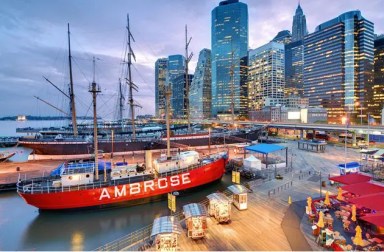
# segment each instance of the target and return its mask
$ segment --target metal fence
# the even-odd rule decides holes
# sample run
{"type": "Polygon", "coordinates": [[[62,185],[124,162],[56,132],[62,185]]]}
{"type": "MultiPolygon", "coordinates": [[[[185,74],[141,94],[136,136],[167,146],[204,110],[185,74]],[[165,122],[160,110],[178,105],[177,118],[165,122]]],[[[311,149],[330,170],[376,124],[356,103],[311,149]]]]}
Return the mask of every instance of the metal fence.
{"type": "MultiPolygon", "coordinates": [[[[144,250],[152,245],[152,240],[151,233],[153,224],[144,227],[126,235],[118,239],[108,243],[95,249],[97,251],[119,251],[123,250],[128,251],[135,251],[144,250]]],[[[182,210],[174,212],[173,216],[175,216],[178,221],[184,221],[184,216],[182,210]]],[[[231,196],[232,192],[227,189],[221,192],[227,196],[231,196]]],[[[208,198],[203,200],[198,203],[208,206],[209,202],[208,198]]]]}

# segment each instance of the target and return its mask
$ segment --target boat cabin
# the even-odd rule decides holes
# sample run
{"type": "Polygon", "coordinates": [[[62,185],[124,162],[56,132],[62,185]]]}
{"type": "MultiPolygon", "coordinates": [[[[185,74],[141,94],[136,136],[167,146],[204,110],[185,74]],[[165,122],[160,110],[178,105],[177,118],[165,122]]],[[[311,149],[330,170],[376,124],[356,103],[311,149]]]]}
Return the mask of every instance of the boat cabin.
{"type": "Polygon", "coordinates": [[[185,152],[181,152],[181,153],[177,155],[172,157],[169,161],[166,157],[162,157],[153,161],[154,169],[159,173],[162,173],[175,171],[186,168],[192,165],[198,164],[199,162],[199,153],[195,151],[187,151],[185,152]]]}
{"type": "Polygon", "coordinates": [[[94,163],[91,165],[87,164],[89,163],[85,163],[81,164],[79,163],[75,165],[77,166],[65,166],[61,167],[60,180],[56,180],[52,181],[52,187],[73,186],[91,184],[94,182],[94,163]]]}
{"type": "Polygon", "coordinates": [[[248,189],[245,187],[241,185],[232,185],[227,188],[233,193],[233,203],[239,210],[243,210],[247,209],[247,195],[248,189]]]}
{"type": "Polygon", "coordinates": [[[208,210],[209,215],[214,217],[219,223],[226,223],[230,221],[231,207],[231,201],[227,196],[222,193],[213,193],[207,196],[207,197],[209,201],[208,210]]]}
{"type": "Polygon", "coordinates": [[[187,236],[193,238],[191,239],[196,239],[205,237],[205,235],[207,227],[207,212],[205,206],[201,204],[197,203],[192,203],[183,206],[183,211],[184,213],[187,230],[187,236]]]}
{"type": "Polygon", "coordinates": [[[155,238],[154,239],[155,249],[157,251],[178,251],[178,237],[180,234],[181,229],[179,226],[179,224],[174,216],[161,216],[163,217],[156,218],[153,223],[151,234],[151,239],[155,238]]]}

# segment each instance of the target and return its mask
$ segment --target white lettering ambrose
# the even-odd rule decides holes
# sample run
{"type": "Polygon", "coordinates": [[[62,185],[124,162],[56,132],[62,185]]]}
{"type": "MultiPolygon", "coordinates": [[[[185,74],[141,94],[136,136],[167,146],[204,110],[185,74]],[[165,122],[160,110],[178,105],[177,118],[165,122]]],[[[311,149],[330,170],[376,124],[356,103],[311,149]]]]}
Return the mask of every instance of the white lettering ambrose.
{"type": "MultiPolygon", "coordinates": [[[[161,189],[169,188],[170,186],[174,187],[176,186],[183,185],[191,183],[190,176],[189,172],[184,174],[171,176],[172,177],[162,178],[155,180],[144,181],[143,183],[135,183],[129,184],[129,190],[127,190],[127,185],[123,185],[119,187],[117,186],[114,187],[114,193],[112,193],[112,198],[126,197],[128,192],[129,195],[134,195],[139,194],[143,192],[149,192],[161,189]]],[[[111,195],[107,188],[103,188],[100,195],[99,200],[107,199],[111,199],[111,195]]]]}

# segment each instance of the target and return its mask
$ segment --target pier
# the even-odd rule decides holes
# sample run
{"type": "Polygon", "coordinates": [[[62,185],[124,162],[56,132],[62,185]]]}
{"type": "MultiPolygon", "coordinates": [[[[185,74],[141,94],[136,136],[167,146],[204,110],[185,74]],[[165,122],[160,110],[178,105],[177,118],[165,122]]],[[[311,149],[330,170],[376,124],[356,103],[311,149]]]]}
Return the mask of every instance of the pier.
{"type": "Polygon", "coordinates": [[[0,148],[9,147],[17,146],[19,137],[14,136],[12,137],[0,137],[0,148]]]}
{"type": "MultiPolygon", "coordinates": [[[[328,145],[327,150],[334,155],[320,152],[310,152],[298,149],[296,140],[280,144],[288,147],[290,152],[295,153],[291,168],[282,168],[278,171],[283,177],[282,181],[269,177],[263,180],[255,180],[248,183],[251,191],[248,195],[248,209],[239,211],[232,205],[231,224],[218,224],[214,218],[208,218],[208,226],[206,238],[198,240],[193,240],[187,237],[185,227],[179,237],[179,245],[178,249],[182,251],[235,250],[321,250],[322,248],[317,245],[313,236],[304,226],[308,226],[304,211],[305,201],[308,196],[314,198],[324,197],[326,190],[332,195],[337,194],[337,188],[327,183],[329,176],[340,174],[336,164],[344,161],[344,157],[349,161],[360,161],[360,152],[355,149],[349,149],[346,158],[344,148],[334,145],[328,145]],[[288,204],[290,198],[293,204],[288,204]]],[[[97,250],[141,250],[155,250],[149,238],[150,227],[145,227],[132,234],[128,234],[115,242],[108,243],[97,250]]],[[[183,226],[183,216],[179,213],[179,221],[183,226]]],[[[179,210],[183,206],[177,206],[179,210]]]]}

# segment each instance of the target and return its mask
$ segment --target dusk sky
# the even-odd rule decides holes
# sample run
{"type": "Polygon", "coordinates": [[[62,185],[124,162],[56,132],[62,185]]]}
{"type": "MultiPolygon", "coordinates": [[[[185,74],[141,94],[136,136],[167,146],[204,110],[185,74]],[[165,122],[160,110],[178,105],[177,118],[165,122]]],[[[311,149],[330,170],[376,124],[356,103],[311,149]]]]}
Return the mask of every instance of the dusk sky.
{"type": "MultiPolygon", "coordinates": [[[[87,87],[92,81],[92,57],[96,56],[96,82],[100,85],[102,92],[98,99],[98,115],[106,119],[113,119],[116,114],[117,104],[118,82],[123,66],[122,61],[126,39],[126,15],[130,15],[131,31],[136,41],[132,46],[137,60],[132,70],[133,80],[139,88],[139,92],[135,94],[135,99],[143,108],[137,110],[137,114],[154,114],[155,89],[154,70],[155,61],[159,58],[174,54],[184,54],[185,39],[184,28],[187,23],[191,38],[190,51],[194,53],[190,67],[190,73],[194,72],[200,49],[211,47],[211,10],[219,4],[220,0],[116,0],[112,1],[70,0],[2,0],[0,6],[0,116],[24,114],[29,115],[63,115],[35,98],[37,96],[64,110],[68,110],[68,100],[41,76],[45,76],[59,87],[66,91],[69,83],[67,37],[67,23],[70,23],[76,103],[78,114],[92,116],[91,97],[87,87]]],[[[242,0],[248,4],[249,28],[249,48],[254,49],[270,41],[280,30],[292,30],[292,18],[298,5],[298,0],[242,0]]],[[[312,33],[316,26],[349,10],[361,10],[363,17],[374,23],[375,34],[384,34],[384,23],[383,0],[301,0],[301,5],[307,20],[308,31],[312,33]]]]}

